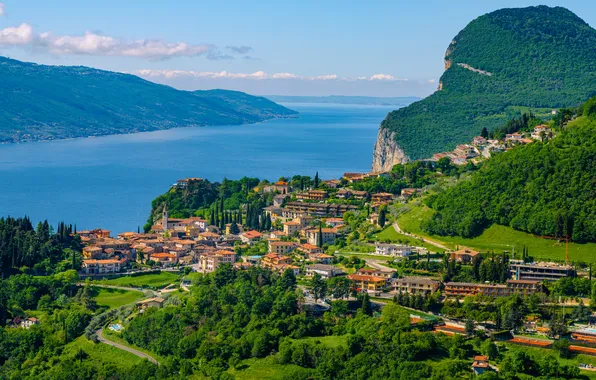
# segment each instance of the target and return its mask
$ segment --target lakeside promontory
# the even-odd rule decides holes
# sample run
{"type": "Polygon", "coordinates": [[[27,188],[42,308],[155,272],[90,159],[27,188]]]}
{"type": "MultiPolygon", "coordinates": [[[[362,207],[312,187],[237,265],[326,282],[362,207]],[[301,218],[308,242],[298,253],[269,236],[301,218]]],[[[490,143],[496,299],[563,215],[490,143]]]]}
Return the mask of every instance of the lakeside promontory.
{"type": "Polygon", "coordinates": [[[262,97],[253,96],[242,92],[222,90],[194,91],[181,91],[168,86],[156,84],[132,75],[79,66],[46,66],[0,57],[0,143],[6,143],[62,139],[153,131],[182,127],[251,124],[275,118],[295,117],[298,113],[262,97]]]}

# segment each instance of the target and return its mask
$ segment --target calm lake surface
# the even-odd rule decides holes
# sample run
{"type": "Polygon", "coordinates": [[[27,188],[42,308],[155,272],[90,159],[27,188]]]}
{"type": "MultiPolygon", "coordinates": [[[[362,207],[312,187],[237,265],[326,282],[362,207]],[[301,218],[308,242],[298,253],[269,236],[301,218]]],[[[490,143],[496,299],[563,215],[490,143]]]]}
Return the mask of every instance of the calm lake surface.
{"type": "Polygon", "coordinates": [[[9,145],[0,145],[0,216],[29,216],[35,223],[46,218],[54,225],[60,221],[76,224],[78,229],[102,227],[115,233],[134,230],[145,223],[153,199],[164,192],[178,179],[189,177],[202,177],[216,182],[224,178],[236,179],[247,176],[276,180],[281,176],[300,174],[313,176],[317,170],[322,179],[337,178],[346,171],[365,172],[370,170],[373,149],[379,125],[392,107],[371,106],[294,104],[286,105],[300,112],[297,119],[273,120],[254,125],[194,128],[184,128],[155,132],[82,139],[9,145]]]}

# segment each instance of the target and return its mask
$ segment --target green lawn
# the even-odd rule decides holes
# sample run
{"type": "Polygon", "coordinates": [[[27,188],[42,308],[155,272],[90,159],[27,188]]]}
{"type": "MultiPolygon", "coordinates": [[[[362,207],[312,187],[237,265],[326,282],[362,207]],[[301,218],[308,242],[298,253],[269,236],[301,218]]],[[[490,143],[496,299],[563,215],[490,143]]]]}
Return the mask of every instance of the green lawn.
{"type": "Polygon", "coordinates": [[[127,276],[106,280],[92,281],[92,283],[96,282],[101,284],[118,286],[129,287],[147,287],[160,288],[179,281],[180,275],[168,272],[163,272],[159,273],[154,273],[135,276],[127,276]]]}
{"type": "Polygon", "coordinates": [[[99,306],[106,306],[111,309],[119,307],[124,305],[131,304],[140,299],[144,297],[143,292],[134,290],[111,289],[95,287],[93,290],[95,300],[99,306]]]}
{"type": "Polygon", "coordinates": [[[393,257],[384,256],[380,255],[374,255],[361,253],[343,252],[340,251],[339,255],[348,256],[352,256],[357,257],[361,259],[373,259],[381,261],[385,261],[390,262],[388,261],[393,261],[393,257]]]}
{"type": "Polygon", "coordinates": [[[278,364],[273,356],[260,359],[249,359],[242,361],[241,365],[236,367],[239,369],[230,368],[227,372],[232,375],[238,380],[270,380],[281,379],[285,374],[286,378],[294,371],[307,372],[310,371],[293,364],[278,364]]]}
{"type": "Polygon", "coordinates": [[[305,341],[310,343],[314,343],[319,342],[326,347],[335,349],[341,347],[347,347],[347,335],[343,335],[339,336],[331,335],[332,336],[314,337],[310,337],[298,339],[295,339],[296,342],[301,341],[305,341]]]}
{"type": "Polygon", "coordinates": [[[425,243],[421,241],[405,235],[399,233],[390,225],[382,231],[375,235],[380,241],[400,242],[401,244],[405,244],[413,246],[420,246],[425,248],[431,252],[444,252],[444,250],[432,245],[425,243]]]}
{"type": "Polygon", "coordinates": [[[114,364],[117,368],[131,368],[136,364],[140,363],[143,359],[130,353],[105,344],[98,343],[98,344],[92,342],[86,339],[84,335],[77,339],[66,346],[63,355],[68,355],[76,353],[80,349],[84,351],[88,356],[90,360],[95,362],[110,363],[114,364]]]}
{"type": "MultiPolygon", "coordinates": [[[[441,243],[451,248],[463,246],[483,251],[491,251],[500,252],[504,250],[511,251],[514,246],[516,252],[520,252],[524,246],[528,247],[530,255],[537,259],[565,261],[565,242],[560,243],[555,240],[539,238],[529,234],[515,230],[509,227],[494,224],[483,232],[480,236],[470,239],[459,237],[446,237],[426,234],[420,227],[421,222],[432,216],[433,210],[423,206],[407,205],[408,211],[400,215],[398,219],[399,225],[404,231],[428,238],[441,243]]],[[[596,260],[596,243],[583,244],[569,243],[569,260],[591,262],[596,260]]]]}

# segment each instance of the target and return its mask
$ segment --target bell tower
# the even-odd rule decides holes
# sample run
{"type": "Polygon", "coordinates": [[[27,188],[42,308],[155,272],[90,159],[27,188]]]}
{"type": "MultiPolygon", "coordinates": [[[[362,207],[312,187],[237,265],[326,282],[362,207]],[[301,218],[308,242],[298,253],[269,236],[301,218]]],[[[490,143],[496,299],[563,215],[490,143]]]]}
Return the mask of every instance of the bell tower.
{"type": "Polygon", "coordinates": [[[166,204],[164,204],[164,206],[162,214],[162,226],[163,232],[166,232],[168,229],[168,213],[166,204]]]}

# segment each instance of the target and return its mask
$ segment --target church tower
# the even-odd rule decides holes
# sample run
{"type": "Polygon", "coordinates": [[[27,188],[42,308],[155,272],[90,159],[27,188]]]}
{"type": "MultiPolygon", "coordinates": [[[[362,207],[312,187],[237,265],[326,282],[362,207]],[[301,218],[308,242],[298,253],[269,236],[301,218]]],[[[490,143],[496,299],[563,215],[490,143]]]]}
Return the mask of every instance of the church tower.
{"type": "Polygon", "coordinates": [[[164,206],[162,216],[162,226],[163,232],[166,232],[168,229],[168,213],[166,204],[164,204],[164,206]]]}

